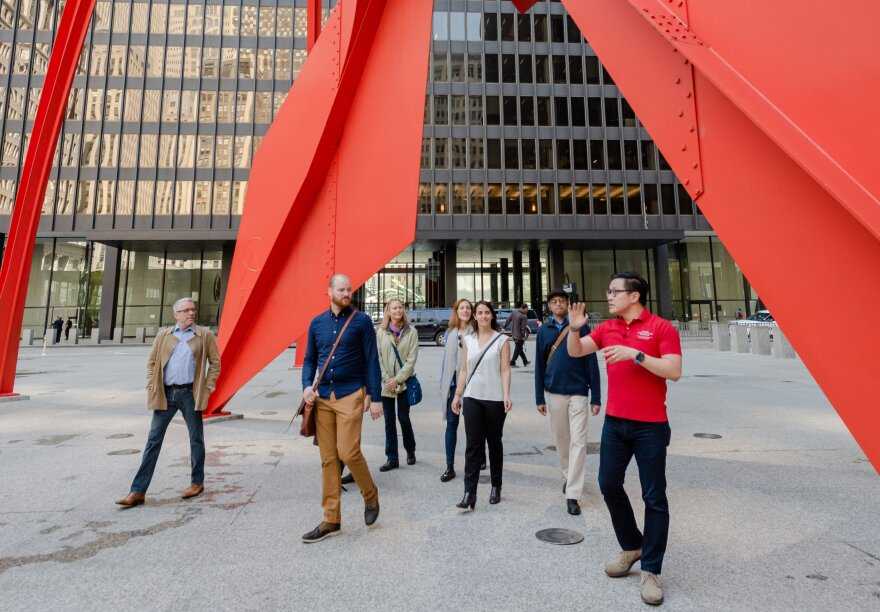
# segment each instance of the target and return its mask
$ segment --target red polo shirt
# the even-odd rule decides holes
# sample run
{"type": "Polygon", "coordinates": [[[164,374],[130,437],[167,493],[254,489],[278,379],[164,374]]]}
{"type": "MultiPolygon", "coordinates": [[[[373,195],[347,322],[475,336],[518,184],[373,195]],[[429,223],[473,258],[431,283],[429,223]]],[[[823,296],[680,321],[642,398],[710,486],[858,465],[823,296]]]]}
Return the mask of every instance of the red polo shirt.
{"type": "MultiPolygon", "coordinates": [[[[607,365],[608,386],[607,415],[625,419],[649,422],[666,422],[666,380],[653,374],[631,359],[607,365]]],[[[640,316],[628,324],[620,317],[602,323],[591,331],[590,336],[599,348],[621,345],[637,349],[648,356],[657,357],[668,354],[682,355],[678,331],[666,320],[644,309],[640,316]]]]}

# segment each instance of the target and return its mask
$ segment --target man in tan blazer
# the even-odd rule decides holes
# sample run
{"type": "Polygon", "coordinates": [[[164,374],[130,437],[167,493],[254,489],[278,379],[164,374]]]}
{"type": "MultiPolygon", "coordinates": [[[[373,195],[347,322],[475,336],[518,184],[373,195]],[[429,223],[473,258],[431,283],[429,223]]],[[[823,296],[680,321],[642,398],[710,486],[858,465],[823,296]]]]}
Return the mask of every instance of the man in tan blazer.
{"type": "Polygon", "coordinates": [[[141,465],[135,477],[128,495],[115,503],[128,509],[144,503],[145,495],[151,481],[167,428],[177,411],[181,412],[189,431],[192,471],[191,486],[182,493],[184,500],[203,493],[205,452],[201,411],[205,408],[220,372],[220,358],[215,337],[208,328],[195,325],[196,305],[191,298],[183,298],[174,303],[173,309],[176,326],[158,331],[147,364],[147,406],[153,413],[151,426],[141,465]]]}

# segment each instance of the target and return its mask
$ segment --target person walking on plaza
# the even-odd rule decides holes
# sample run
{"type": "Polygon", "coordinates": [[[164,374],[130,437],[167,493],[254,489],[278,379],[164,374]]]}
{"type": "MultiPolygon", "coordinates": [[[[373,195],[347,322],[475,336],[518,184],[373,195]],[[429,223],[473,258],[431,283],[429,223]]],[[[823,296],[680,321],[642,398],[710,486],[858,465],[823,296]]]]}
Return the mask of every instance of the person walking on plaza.
{"type": "Polygon", "coordinates": [[[116,503],[128,509],[143,503],[155,469],[167,428],[177,411],[181,412],[188,428],[191,460],[191,486],[181,493],[184,500],[203,493],[205,452],[202,415],[220,373],[220,356],[215,337],[210,328],[195,325],[197,309],[192,298],[181,298],[174,303],[173,312],[176,323],[173,327],[160,329],[154,341],[147,362],[147,407],[153,411],[151,427],[140,467],[131,485],[130,494],[116,503]]]}
{"type": "MultiPolygon", "coordinates": [[[[595,354],[577,358],[569,356],[565,346],[560,346],[566,341],[568,325],[569,295],[561,291],[553,291],[547,300],[552,315],[538,331],[536,342],[535,365],[535,390],[537,409],[540,414],[547,415],[549,409],[550,425],[560,462],[563,478],[563,493],[566,497],[568,514],[575,515],[581,514],[579,503],[583,493],[586,471],[586,450],[589,414],[598,415],[601,404],[601,393],[598,361],[595,354]]],[[[582,325],[580,332],[581,337],[587,335],[590,330],[589,325],[582,325]]]]}
{"type": "Polygon", "coordinates": [[[464,496],[456,507],[473,510],[475,506],[480,468],[484,455],[484,446],[488,444],[489,463],[491,479],[490,504],[500,503],[502,480],[503,445],[502,441],[503,427],[507,413],[512,409],[510,394],[511,372],[509,358],[509,346],[498,325],[495,310],[489,302],[481,301],[475,305],[476,334],[463,336],[455,394],[451,406],[453,413],[464,415],[467,443],[465,463],[465,477],[464,496]]]}
{"type": "Polygon", "coordinates": [[[60,343],[64,322],[62,317],[58,315],[58,318],[52,322],[51,328],[54,330],[54,344],[60,343]]]}
{"type": "Polygon", "coordinates": [[[446,423],[445,436],[446,470],[440,477],[441,482],[447,482],[455,478],[454,460],[457,441],[457,435],[460,418],[459,414],[452,411],[452,403],[455,393],[459,356],[464,337],[474,334],[473,321],[473,304],[468,300],[463,298],[456,301],[453,305],[447,331],[444,340],[444,353],[440,378],[440,391],[443,402],[443,412],[446,423]]]}
{"type": "Polygon", "coordinates": [[[305,543],[315,543],[338,533],[341,528],[341,477],[340,460],[348,467],[362,494],[365,504],[364,518],[367,526],[374,525],[379,515],[378,491],[361,450],[362,414],[369,411],[373,421],[381,417],[381,370],[378,356],[376,334],[370,317],[352,307],[352,288],[350,279],[341,273],[331,276],[328,288],[330,308],[313,319],[308,330],[307,350],[302,371],[303,399],[316,407],[316,436],[322,462],[322,503],[324,519],[316,528],[301,537],[305,543]],[[331,361],[321,380],[314,379],[329,356],[331,361]],[[335,353],[329,355],[338,337],[335,353]]]}
{"type": "Polygon", "coordinates": [[[667,542],[669,519],[665,472],[666,450],[671,436],[666,407],[667,380],[678,381],[682,372],[681,342],[677,331],[667,320],[653,314],[646,308],[649,283],[634,273],[620,273],[612,276],[607,293],[609,311],[614,318],[599,325],[583,338],[579,332],[587,323],[584,304],[572,305],[566,349],[572,357],[582,357],[601,350],[607,366],[608,396],[600,449],[599,486],[609,510],[616,536],[622,551],[616,559],[606,564],[605,571],[609,577],[626,576],[635,562],[641,559],[641,597],[646,604],[659,605],[664,601],[660,575],[667,542]],[[639,531],[629,499],[623,487],[626,469],[634,455],[636,459],[645,507],[644,533],[639,531]]]}
{"type": "Polygon", "coordinates": [[[382,384],[382,403],[385,422],[386,446],[386,463],[379,468],[381,472],[389,471],[399,467],[398,446],[396,418],[400,421],[404,447],[407,453],[407,465],[413,465],[416,461],[415,451],[416,443],[410,417],[410,408],[407,391],[407,380],[413,376],[419,348],[417,330],[409,324],[402,301],[393,298],[385,305],[384,316],[377,335],[382,384]],[[395,418],[395,402],[397,409],[395,418]]]}
{"type": "Polygon", "coordinates": [[[73,325],[73,317],[68,317],[65,323],[64,328],[64,333],[65,341],[69,341],[70,331],[73,325]]]}
{"type": "Polygon", "coordinates": [[[526,304],[520,303],[517,307],[511,314],[505,324],[505,329],[509,329],[515,345],[515,349],[510,362],[511,367],[517,367],[517,359],[521,356],[524,366],[529,366],[529,362],[524,351],[524,344],[529,334],[528,321],[528,309],[526,304]]]}

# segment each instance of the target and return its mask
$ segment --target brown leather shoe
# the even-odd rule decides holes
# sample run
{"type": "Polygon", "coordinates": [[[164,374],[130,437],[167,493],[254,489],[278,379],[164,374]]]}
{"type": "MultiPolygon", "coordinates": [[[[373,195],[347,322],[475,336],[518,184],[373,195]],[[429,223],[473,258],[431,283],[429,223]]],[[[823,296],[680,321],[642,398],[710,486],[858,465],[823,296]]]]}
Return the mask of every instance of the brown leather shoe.
{"type": "Polygon", "coordinates": [[[115,503],[123,507],[123,509],[127,509],[132,508],[136,506],[144,504],[145,499],[145,495],[141,493],[131,492],[126,497],[116,501],[115,503]]]}
{"type": "Polygon", "coordinates": [[[201,494],[204,490],[204,485],[199,485],[193,484],[181,493],[182,499],[189,499],[197,496],[201,494]]]}

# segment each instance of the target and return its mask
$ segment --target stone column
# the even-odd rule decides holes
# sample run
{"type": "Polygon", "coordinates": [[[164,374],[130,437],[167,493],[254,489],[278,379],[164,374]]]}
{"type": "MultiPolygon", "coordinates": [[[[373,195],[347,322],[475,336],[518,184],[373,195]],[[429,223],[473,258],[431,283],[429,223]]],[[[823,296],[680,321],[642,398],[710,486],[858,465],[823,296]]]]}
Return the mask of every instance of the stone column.
{"type": "Polygon", "coordinates": [[[733,339],[734,351],[737,353],[748,353],[749,351],[748,328],[743,325],[733,325],[733,339]]]}
{"type": "Polygon", "coordinates": [[[730,329],[728,323],[723,323],[716,321],[711,322],[713,345],[714,348],[719,351],[731,351],[731,342],[730,329]]]}
{"type": "Polygon", "coordinates": [[[457,242],[453,240],[445,242],[443,253],[443,275],[444,279],[443,292],[443,305],[451,307],[457,298],[457,242]]]}
{"type": "Polygon", "coordinates": [[[542,309],[543,298],[542,291],[542,286],[540,252],[539,248],[531,248],[529,251],[529,277],[531,296],[531,307],[538,311],[540,317],[542,309]]]}
{"type": "Polygon", "coordinates": [[[564,254],[562,246],[559,242],[554,240],[550,242],[549,253],[549,261],[550,291],[560,289],[564,283],[564,277],[565,273],[564,266],[564,254]]]}
{"type": "Polygon", "coordinates": [[[665,243],[654,247],[654,267],[655,269],[654,296],[657,302],[658,315],[664,318],[670,319],[673,313],[672,304],[672,294],[669,273],[669,258],[668,247],[665,243]]]}
{"type": "Polygon", "coordinates": [[[751,353],[758,355],[771,355],[770,336],[770,328],[762,326],[751,327],[750,333],[751,343],[751,353]]]}

